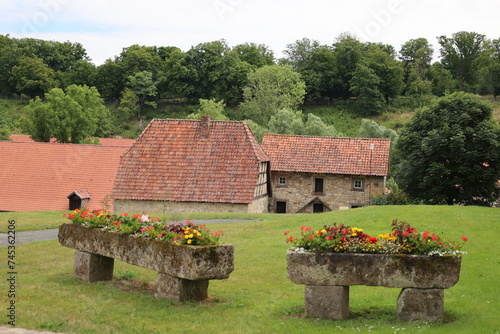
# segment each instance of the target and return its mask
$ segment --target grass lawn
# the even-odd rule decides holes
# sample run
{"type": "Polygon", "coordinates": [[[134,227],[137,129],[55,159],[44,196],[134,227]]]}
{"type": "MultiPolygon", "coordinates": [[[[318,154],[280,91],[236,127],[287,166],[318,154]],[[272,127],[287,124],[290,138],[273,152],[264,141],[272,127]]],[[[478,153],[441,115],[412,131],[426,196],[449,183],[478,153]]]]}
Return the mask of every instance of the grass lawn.
{"type": "MultiPolygon", "coordinates": [[[[57,331],[67,333],[216,333],[399,333],[500,333],[500,293],[500,255],[497,239],[499,233],[500,209],[472,207],[425,206],[381,206],[311,215],[203,215],[199,214],[181,218],[262,218],[255,222],[210,225],[211,230],[224,229],[223,241],[235,245],[235,270],[227,280],[215,280],[210,282],[208,302],[180,304],[154,298],[153,289],[156,272],[115,261],[115,281],[101,283],[85,283],[72,278],[73,250],[60,246],[56,240],[16,246],[16,326],[25,328],[57,331]],[[335,222],[363,228],[369,234],[376,235],[390,230],[391,221],[396,218],[410,222],[421,230],[429,230],[455,240],[464,235],[470,238],[464,249],[469,253],[463,256],[461,276],[457,285],[445,291],[445,323],[401,323],[396,320],[396,300],[400,290],[380,287],[353,286],[350,290],[350,318],[339,321],[305,318],[303,314],[303,286],[292,283],[287,277],[285,254],[288,246],[282,233],[287,230],[298,236],[301,224],[316,228],[335,222]]],[[[1,213],[0,217],[2,232],[6,229],[7,219],[16,219],[19,230],[36,225],[36,214],[28,213],[1,213]]],[[[0,247],[0,252],[4,258],[0,287],[3,312],[0,323],[7,324],[6,312],[7,302],[7,247],[0,247]]],[[[39,227],[46,227],[62,213],[37,213],[41,216],[39,227]]]]}

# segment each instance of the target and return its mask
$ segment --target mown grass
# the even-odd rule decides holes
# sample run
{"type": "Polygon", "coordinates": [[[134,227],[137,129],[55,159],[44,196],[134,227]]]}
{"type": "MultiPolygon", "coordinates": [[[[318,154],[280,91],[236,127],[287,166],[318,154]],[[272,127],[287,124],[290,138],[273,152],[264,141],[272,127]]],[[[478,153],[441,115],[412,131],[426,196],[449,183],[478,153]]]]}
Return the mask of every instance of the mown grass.
{"type": "MultiPolygon", "coordinates": [[[[500,210],[493,208],[430,206],[384,206],[310,215],[248,215],[262,220],[244,223],[210,225],[213,230],[224,229],[223,241],[235,245],[235,270],[227,280],[211,281],[209,289],[210,300],[206,302],[180,304],[154,298],[152,290],[156,276],[155,272],[115,261],[115,276],[119,278],[109,282],[91,284],[78,281],[72,277],[73,263],[73,250],[60,246],[57,241],[46,241],[17,246],[17,326],[33,329],[41,329],[72,333],[274,333],[348,333],[359,332],[382,333],[498,333],[500,329],[498,319],[500,298],[499,289],[499,252],[497,241],[500,219],[500,210]],[[461,276],[457,285],[445,291],[445,321],[441,323],[399,323],[396,318],[396,301],[399,289],[359,286],[350,287],[350,318],[339,321],[305,318],[303,314],[303,286],[294,284],[287,278],[285,253],[288,246],[282,233],[287,230],[297,235],[301,225],[305,224],[317,228],[332,222],[342,223],[364,228],[367,233],[376,234],[390,230],[390,223],[395,218],[408,221],[420,228],[443,233],[452,240],[464,235],[470,237],[465,249],[469,253],[463,257],[461,276]]],[[[0,289],[2,296],[2,306],[7,304],[6,283],[2,276],[0,289]]],[[[24,219],[21,213],[16,222],[22,227],[24,219]]],[[[0,252],[6,257],[6,247],[0,247],[0,252]]],[[[241,215],[221,215],[241,219],[241,215]]],[[[7,323],[6,317],[2,316],[2,325],[7,323]]],[[[2,223],[7,216],[1,215],[2,223]]]]}

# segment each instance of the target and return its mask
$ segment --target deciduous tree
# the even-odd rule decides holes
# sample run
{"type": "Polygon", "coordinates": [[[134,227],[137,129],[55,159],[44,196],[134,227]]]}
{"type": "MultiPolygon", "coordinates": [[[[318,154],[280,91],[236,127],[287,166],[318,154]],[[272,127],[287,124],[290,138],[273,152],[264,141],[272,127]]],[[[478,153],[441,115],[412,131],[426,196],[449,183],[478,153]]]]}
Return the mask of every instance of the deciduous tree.
{"type": "Polygon", "coordinates": [[[103,105],[98,90],[94,87],[72,85],[67,88],[66,92],[59,88],[54,88],[45,94],[45,100],[38,98],[30,101],[29,105],[25,109],[25,113],[22,120],[22,126],[25,132],[29,134],[33,140],[47,142],[53,138],[62,143],[83,143],[90,137],[104,134],[103,127],[106,127],[106,121],[109,117],[107,108],[103,105]]]}
{"type": "Polygon", "coordinates": [[[418,112],[404,129],[399,138],[398,145],[401,161],[396,175],[398,183],[412,198],[421,200],[430,204],[462,204],[466,205],[479,204],[488,204],[499,198],[500,163],[500,128],[491,120],[492,108],[480,100],[477,96],[462,92],[457,92],[440,99],[428,109],[418,112]]]}

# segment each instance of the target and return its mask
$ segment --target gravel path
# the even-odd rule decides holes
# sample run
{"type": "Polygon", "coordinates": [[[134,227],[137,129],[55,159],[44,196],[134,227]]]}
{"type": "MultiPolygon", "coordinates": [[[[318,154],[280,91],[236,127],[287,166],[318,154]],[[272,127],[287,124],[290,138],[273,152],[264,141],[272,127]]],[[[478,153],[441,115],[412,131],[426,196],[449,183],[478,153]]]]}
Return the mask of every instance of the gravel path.
{"type": "MultiPolygon", "coordinates": [[[[58,229],[44,229],[46,230],[30,231],[20,232],[16,232],[15,237],[16,245],[20,245],[37,241],[53,240],[58,238],[58,229]]],[[[210,224],[233,223],[246,222],[259,221],[257,220],[229,219],[213,219],[211,220],[190,220],[195,224],[210,224]]],[[[0,233],[0,246],[8,246],[8,233],[0,233]]],[[[1,330],[0,334],[3,333],[1,330]]]]}

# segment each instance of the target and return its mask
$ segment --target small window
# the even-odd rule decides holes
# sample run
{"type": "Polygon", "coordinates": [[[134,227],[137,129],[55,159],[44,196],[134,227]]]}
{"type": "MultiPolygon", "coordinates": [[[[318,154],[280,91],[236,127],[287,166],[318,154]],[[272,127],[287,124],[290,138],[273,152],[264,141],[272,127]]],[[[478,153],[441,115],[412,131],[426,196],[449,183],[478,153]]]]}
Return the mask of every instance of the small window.
{"type": "Polygon", "coordinates": [[[284,177],[279,177],[278,180],[278,185],[282,186],[286,185],[286,178],[284,177]]]}
{"type": "Polygon", "coordinates": [[[324,193],[324,179],[322,178],[315,178],[315,185],[314,192],[317,193],[324,193]]]}
{"type": "Polygon", "coordinates": [[[357,179],[355,180],[353,180],[352,186],[352,190],[359,191],[363,191],[364,189],[364,184],[363,180],[357,179]]]}

